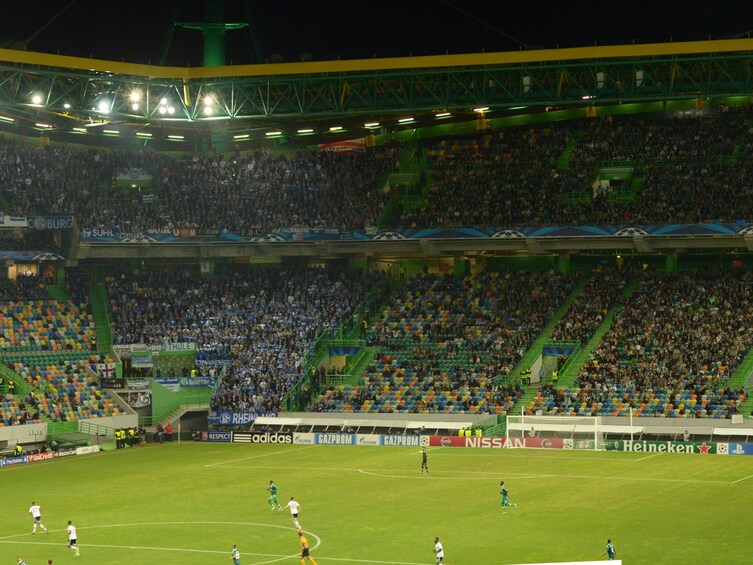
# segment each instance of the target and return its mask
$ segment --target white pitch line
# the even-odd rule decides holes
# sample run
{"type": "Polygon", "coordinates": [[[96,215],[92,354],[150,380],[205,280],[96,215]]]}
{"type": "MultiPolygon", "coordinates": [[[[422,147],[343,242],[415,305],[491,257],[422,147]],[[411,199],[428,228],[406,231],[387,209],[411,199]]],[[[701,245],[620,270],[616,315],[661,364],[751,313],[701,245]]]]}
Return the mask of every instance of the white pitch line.
{"type": "MultiPolygon", "coordinates": [[[[657,482],[684,483],[713,484],[718,484],[729,485],[734,483],[726,481],[717,481],[682,479],[645,478],[637,477],[603,476],[571,475],[547,474],[518,474],[505,472],[505,477],[514,477],[524,479],[529,478],[533,479],[546,478],[577,479],[602,480],[644,481],[657,482]]],[[[359,472],[366,475],[388,478],[425,480],[429,478],[437,480],[490,480],[492,479],[481,477],[442,477],[435,474],[429,477],[402,475],[390,475],[359,469],[359,472]]],[[[500,473],[494,473],[496,476],[500,473]]]]}
{"type": "Polygon", "coordinates": [[[654,453],[645,457],[643,457],[636,459],[630,461],[632,461],[639,462],[647,460],[657,456],[661,454],[658,453],[654,453]]]}
{"type": "MultiPolygon", "coordinates": [[[[92,548],[123,549],[190,553],[213,554],[224,555],[229,552],[225,551],[178,548],[157,547],[147,546],[131,546],[108,544],[78,544],[78,547],[83,549],[92,548]]],[[[426,565],[423,563],[414,563],[410,562],[375,560],[348,558],[326,557],[317,554],[318,559],[322,560],[387,565],[426,565]]],[[[255,565],[263,565],[289,559],[298,559],[301,554],[297,553],[288,555],[270,554],[245,551],[243,555],[259,557],[270,557],[275,558],[272,560],[259,562],[255,560],[255,565]]],[[[60,546],[63,542],[36,542],[14,541],[0,541],[0,543],[20,545],[39,545],[60,546]]]]}
{"type": "MultiPolygon", "coordinates": [[[[225,555],[228,551],[163,547],[104,544],[79,544],[79,548],[100,548],[174,552],[209,554],[225,555]]],[[[235,522],[195,522],[159,522],[108,524],[79,527],[78,530],[85,530],[126,527],[137,527],[161,525],[239,525],[235,522]]],[[[423,565],[422,563],[333,557],[326,557],[319,555],[319,559],[331,561],[384,565],[423,565]]],[[[0,539],[0,544],[54,546],[60,546],[64,542],[50,542],[19,540],[12,540],[8,538],[29,537],[29,533],[15,534],[0,539]]],[[[260,553],[244,551],[244,555],[273,559],[265,561],[256,561],[255,565],[265,565],[299,557],[299,553],[287,555],[260,553]]],[[[245,525],[290,529],[286,526],[252,523],[239,523],[245,525]]],[[[317,549],[321,544],[321,538],[309,531],[302,530],[307,534],[316,539],[316,543],[311,550],[317,549]]],[[[64,530],[49,530],[54,533],[66,531],[64,530]]]]}
{"type": "Polygon", "coordinates": [[[751,478],[753,478],[753,475],[749,475],[747,476],[737,480],[733,481],[729,484],[735,484],[751,478]]]}
{"type": "Polygon", "coordinates": [[[300,448],[263,454],[261,455],[255,455],[242,458],[225,461],[221,461],[216,463],[206,464],[205,467],[230,467],[232,463],[246,461],[261,458],[272,456],[283,455],[309,449],[310,449],[314,446],[307,446],[300,448]]]}

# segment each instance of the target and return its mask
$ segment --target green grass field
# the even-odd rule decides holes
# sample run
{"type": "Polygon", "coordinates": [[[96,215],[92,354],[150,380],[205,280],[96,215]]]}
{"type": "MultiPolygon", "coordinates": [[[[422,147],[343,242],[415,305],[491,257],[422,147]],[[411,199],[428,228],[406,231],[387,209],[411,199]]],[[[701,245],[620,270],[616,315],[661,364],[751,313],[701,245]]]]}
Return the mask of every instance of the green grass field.
{"type": "Polygon", "coordinates": [[[293,495],[302,505],[300,520],[319,565],[349,564],[396,565],[433,564],[433,538],[438,535],[443,541],[448,565],[472,565],[597,560],[609,536],[625,564],[753,564],[753,457],[707,456],[605,452],[431,448],[429,454],[430,475],[419,475],[420,457],[417,448],[219,444],[182,444],[142,447],[1,469],[0,564],[15,564],[18,555],[31,565],[41,565],[51,558],[56,563],[196,565],[229,563],[231,544],[238,543],[244,565],[298,563],[298,541],[288,513],[268,510],[266,486],[271,478],[278,484],[283,505],[293,495]],[[51,533],[30,535],[32,520],[27,511],[33,499],[43,506],[43,520],[51,533]],[[498,483],[504,479],[518,508],[502,516],[499,505],[498,483]],[[77,526],[81,556],[76,559],[66,545],[65,528],[69,519],[77,526]]]}

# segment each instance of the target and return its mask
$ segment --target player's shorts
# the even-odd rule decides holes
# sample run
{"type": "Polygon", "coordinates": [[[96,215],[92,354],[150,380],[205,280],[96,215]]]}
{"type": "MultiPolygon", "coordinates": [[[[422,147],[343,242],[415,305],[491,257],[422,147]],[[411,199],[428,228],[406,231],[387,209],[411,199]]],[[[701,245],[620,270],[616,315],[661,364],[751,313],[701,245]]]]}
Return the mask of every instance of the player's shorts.
{"type": "Polygon", "coordinates": [[[293,515],[292,513],[292,517],[295,519],[299,518],[298,517],[298,513],[294,513],[293,515]]]}
{"type": "Polygon", "coordinates": [[[76,545],[77,539],[75,538],[73,539],[69,539],[68,544],[69,547],[72,546],[76,545]]]}
{"type": "Polygon", "coordinates": [[[37,516],[35,517],[34,518],[35,522],[41,522],[41,516],[37,516]]]}
{"type": "Polygon", "coordinates": [[[304,557],[308,557],[310,556],[310,552],[309,548],[303,548],[302,551],[301,557],[304,558],[304,557]]]}
{"type": "Polygon", "coordinates": [[[439,555],[436,559],[436,562],[438,565],[442,563],[443,561],[443,557],[439,557],[439,555]]]}

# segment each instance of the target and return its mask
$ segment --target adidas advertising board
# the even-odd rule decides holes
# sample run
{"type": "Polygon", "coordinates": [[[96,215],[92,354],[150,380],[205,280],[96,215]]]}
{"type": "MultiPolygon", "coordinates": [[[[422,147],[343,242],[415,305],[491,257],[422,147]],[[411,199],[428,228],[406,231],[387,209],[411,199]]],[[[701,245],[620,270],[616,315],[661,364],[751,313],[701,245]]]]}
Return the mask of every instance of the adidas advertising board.
{"type": "Polygon", "coordinates": [[[240,443],[267,444],[293,444],[293,433],[267,432],[253,433],[235,432],[233,435],[233,443],[240,443]]]}

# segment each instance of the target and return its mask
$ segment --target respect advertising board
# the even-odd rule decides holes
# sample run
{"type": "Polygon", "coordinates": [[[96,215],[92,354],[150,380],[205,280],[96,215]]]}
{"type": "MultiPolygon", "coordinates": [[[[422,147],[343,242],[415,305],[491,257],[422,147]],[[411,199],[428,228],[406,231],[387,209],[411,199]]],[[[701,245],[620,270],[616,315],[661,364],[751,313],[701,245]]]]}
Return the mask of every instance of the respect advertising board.
{"type": "Polygon", "coordinates": [[[228,443],[233,441],[233,432],[227,431],[205,431],[200,433],[200,440],[203,442],[223,442],[228,443]]]}

